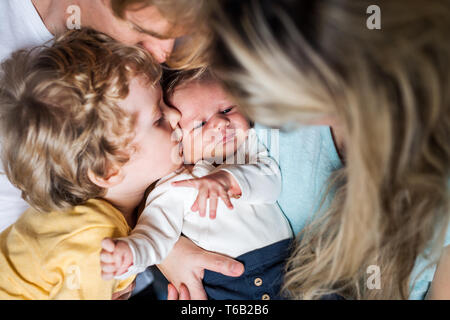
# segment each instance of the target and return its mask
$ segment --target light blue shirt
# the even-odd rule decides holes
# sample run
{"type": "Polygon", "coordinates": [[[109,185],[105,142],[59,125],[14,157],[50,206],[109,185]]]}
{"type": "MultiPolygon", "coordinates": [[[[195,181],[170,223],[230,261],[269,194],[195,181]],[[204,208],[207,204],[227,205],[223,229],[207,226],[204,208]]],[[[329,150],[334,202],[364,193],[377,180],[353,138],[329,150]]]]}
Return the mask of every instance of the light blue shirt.
{"type": "MultiPolygon", "coordinates": [[[[414,300],[420,300],[424,299],[427,293],[433,279],[436,268],[436,264],[430,264],[430,258],[426,255],[430,253],[430,248],[426,249],[417,259],[410,278],[410,288],[412,288],[409,299],[414,300]],[[414,281],[417,276],[417,280],[415,283],[414,281]]],[[[444,246],[450,246],[450,228],[448,226],[444,242],[444,246]]]]}
{"type": "MultiPolygon", "coordinates": [[[[301,231],[319,208],[321,199],[325,194],[329,179],[332,173],[343,165],[338,155],[329,126],[315,126],[305,127],[289,132],[283,132],[256,124],[255,128],[260,140],[269,150],[270,154],[279,164],[282,176],[282,189],[278,204],[288,219],[295,234],[301,231]]],[[[428,268],[421,274],[416,282],[411,284],[412,289],[410,299],[423,299],[433,278],[436,267],[435,265],[428,268]]],[[[421,272],[428,263],[424,256],[419,256],[411,276],[411,281],[421,272]]],[[[324,207],[329,206],[332,196],[332,191],[325,200],[324,207]]],[[[450,245],[450,227],[447,233],[445,245],[450,245]]]]}
{"type": "Polygon", "coordinates": [[[288,219],[295,235],[301,231],[319,208],[321,199],[326,190],[327,182],[333,171],[343,167],[337,152],[328,126],[312,127],[304,127],[298,130],[287,132],[263,127],[257,124],[255,128],[260,140],[269,150],[270,155],[277,161],[280,167],[282,178],[282,190],[278,202],[280,207],[288,219]]]}

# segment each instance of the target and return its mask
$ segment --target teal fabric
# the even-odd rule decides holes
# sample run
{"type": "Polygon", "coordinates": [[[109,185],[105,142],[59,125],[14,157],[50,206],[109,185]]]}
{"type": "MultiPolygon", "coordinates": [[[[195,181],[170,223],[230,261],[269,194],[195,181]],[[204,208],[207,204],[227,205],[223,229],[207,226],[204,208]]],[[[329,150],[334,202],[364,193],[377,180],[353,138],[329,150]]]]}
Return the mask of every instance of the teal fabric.
{"type": "MultiPolygon", "coordinates": [[[[412,300],[420,300],[424,299],[430,286],[433,279],[436,268],[436,264],[430,264],[432,258],[428,256],[430,253],[430,249],[426,249],[424,253],[417,258],[414,268],[411,274],[411,278],[410,287],[412,289],[409,298],[412,300]],[[414,280],[417,278],[417,281],[414,280]]],[[[450,246],[450,225],[447,229],[446,236],[444,242],[444,246],[450,246]]]]}
{"type": "Polygon", "coordinates": [[[255,129],[259,139],[268,149],[271,155],[279,164],[282,177],[282,190],[278,202],[281,209],[288,219],[295,235],[301,230],[319,207],[321,199],[325,193],[328,180],[332,172],[342,167],[341,161],[338,155],[328,126],[313,126],[303,127],[295,131],[283,132],[277,129],[272,129],[256,124],[255,129]]]}
{"type": "MultiPolygon", "coordinates": [[[[304,127],[288,132],[283,132],[276,129],[272,129],[256,124],[255,128],[261,142],[266,145],[271,155],[279,164],[282,176],[282,189],[278,204],[288,219],[295,234],[302,230],[307,223],[311,220],[314,213],[319,207],[321,199],[325,193],[328,180],[332,172],[342,167],[342,163],[337,153],[329,126],[314,126],[304,127]]],[[[430,262],[424,254],[418,257],[411,276],[411,292],[410,299],[423,299],[433,278],[436,266],[429,267],[421,273],[430,262]],[[420,274],[416,282],[412,283],[418,274],[420,274]]],[[[450,229],[449,227],[444,245],[450,245],[450,229]]],[[[331,192],[323,205],[329,206],[333,193],[331,192]]]]}

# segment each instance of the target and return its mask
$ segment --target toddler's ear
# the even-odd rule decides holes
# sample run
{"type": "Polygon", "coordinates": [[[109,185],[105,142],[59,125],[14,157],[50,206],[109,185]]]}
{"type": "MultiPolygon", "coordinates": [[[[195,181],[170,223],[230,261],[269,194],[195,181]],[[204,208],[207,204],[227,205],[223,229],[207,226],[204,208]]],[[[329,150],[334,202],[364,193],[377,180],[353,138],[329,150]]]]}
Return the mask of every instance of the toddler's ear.
{"type": "Polygon", "coordinates": [[[108,176],[106,177],[100,177],[98,176],[89,169],[88,172],[88,176],[92,183],[102,188],[108,189],[113,187],[116,186],[122,182],[125,176],[121,167],[117,166],[114,166],[114,168],[111,168],[108,176]]]}

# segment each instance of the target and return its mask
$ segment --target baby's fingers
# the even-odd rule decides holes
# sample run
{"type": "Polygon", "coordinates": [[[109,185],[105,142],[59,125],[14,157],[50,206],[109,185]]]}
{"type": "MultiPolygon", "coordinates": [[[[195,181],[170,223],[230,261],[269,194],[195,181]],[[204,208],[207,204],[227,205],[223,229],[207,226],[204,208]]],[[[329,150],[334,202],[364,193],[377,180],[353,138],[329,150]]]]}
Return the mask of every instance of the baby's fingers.
{"type": "Polygon", "coordinates": [[[191,205],[191,209],[194,213],[195,212],[199,211],[199,204],[201,192],[199,191],[195,200],[192,206],[191,205]]]}
{"type": "Polygon", "coordinates": [[[122,256],[122,260],[121,263],[116,272],[116,275],[121,275],[128,271],[130,265],[131,266],[133,262],[132,256],[125,254],[122,256]]]}
{"type": "Polygon", "coordinates": [[[199,210],[198,201],[198,197],[193,204],[191,208],[191,209],[193,212],[197,212],[199,210]]]}
{"type": "Polygon", "coordinates": [[[115,273],[107,272],[102,271],[101,275],[102,279],[106,281],[111,280],[114,278],[115,273]]]}
{"type": "Polygon", "coordinates": [[[199,190],[195,201],[192,206],[191,209],[193,212],[199,211],[200,216],[203,217],[206,215],[206,204],[208,197],[208,189],[205,189],[203,188],[199,190]]]}
{"type": "Polygon", "coordinates": [[[110,273],[115,274],[117,270],[117,268],[115,264],[114,263],[110,264],[108,263],[104,263],[100,265],[102,266],[101,267],[102,273],[110,273]]]}
{"type": "Polygon", "coordinates": [[[216,194],[211,195],[210,193],[209,204],[209,214],[211,219],[215,219],[216,217],[217,207],[218,203],[218,199],[216,194]]]}
{"type": "Polygon", "coordinates": [[[199,211],[199,215],[202,217],[205,217],[206,215],[206,211],[208,196],[208,190],[200,190],[197,198],[199,211]]]}
{"type": "Polygon", "coordinates": [[[114,261],[113,254],[112,254],[105,250],[102,250],[100,254],[100,259],[101,263],[114,263],[114,261]]]}
{"type": "Polygon", "coordinates": [[[175,187],[186,187],[197,188],[197,184],[195,179],[189,179],[187,180],[183,180],[172,182],[171,185],[175,187]]]}
{"type": "Polygon", "coordinates": [[[106,238],[102,240],[101,245],[102,249],[104,249],[106,251],[112,253],[113,251],[114,253],[115,245],[114,241],[110,238],[106,238]]]}
{"type": "Polygon", "coordinates": [[[230,199],[230,195],[226,192],[221,192],[220,195],[220,197],[225,204],[230,210],[234,208],[232,204],[230,199]]]}
{"type": "Polygon", "coordinates": [[[128,271],[129,265],[125,263],[122,263],[118,268],[115,274],[115,275],[119,276],[123,274],[128,271]]]}
{"type": "Polygon", "coordinates": [[[196,198],[192,206],[191,205],[191,209],[194,213],[195,212],[199,211],[200,207],[200,202],[205,196],[207,199],[208,195],[208,190],[203,188],[199,190],[196,198]]]}

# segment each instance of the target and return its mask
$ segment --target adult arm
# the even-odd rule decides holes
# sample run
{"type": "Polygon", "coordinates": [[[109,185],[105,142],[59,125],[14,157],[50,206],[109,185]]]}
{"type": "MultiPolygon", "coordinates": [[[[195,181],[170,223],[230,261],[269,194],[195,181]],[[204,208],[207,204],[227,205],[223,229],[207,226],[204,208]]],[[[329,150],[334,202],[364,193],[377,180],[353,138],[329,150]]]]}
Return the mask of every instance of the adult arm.
{"type": "Polygon", "coordinates": [[[229,276],[238,277],[244,272],[244,266],[239,262],[231,258],[218,254],[204,250],[197,246],[190,240],[182,236],[175,245],[168,255],[158,267],[172,285],[169,291],[169,299],[177,298],[179,296],[174,293],[175,289],[180,293],[180,299],[189,297],[194,300],[206,300],[207,296],[203,287],[202,280],[205,269],[220,273],[229,276]]]}

